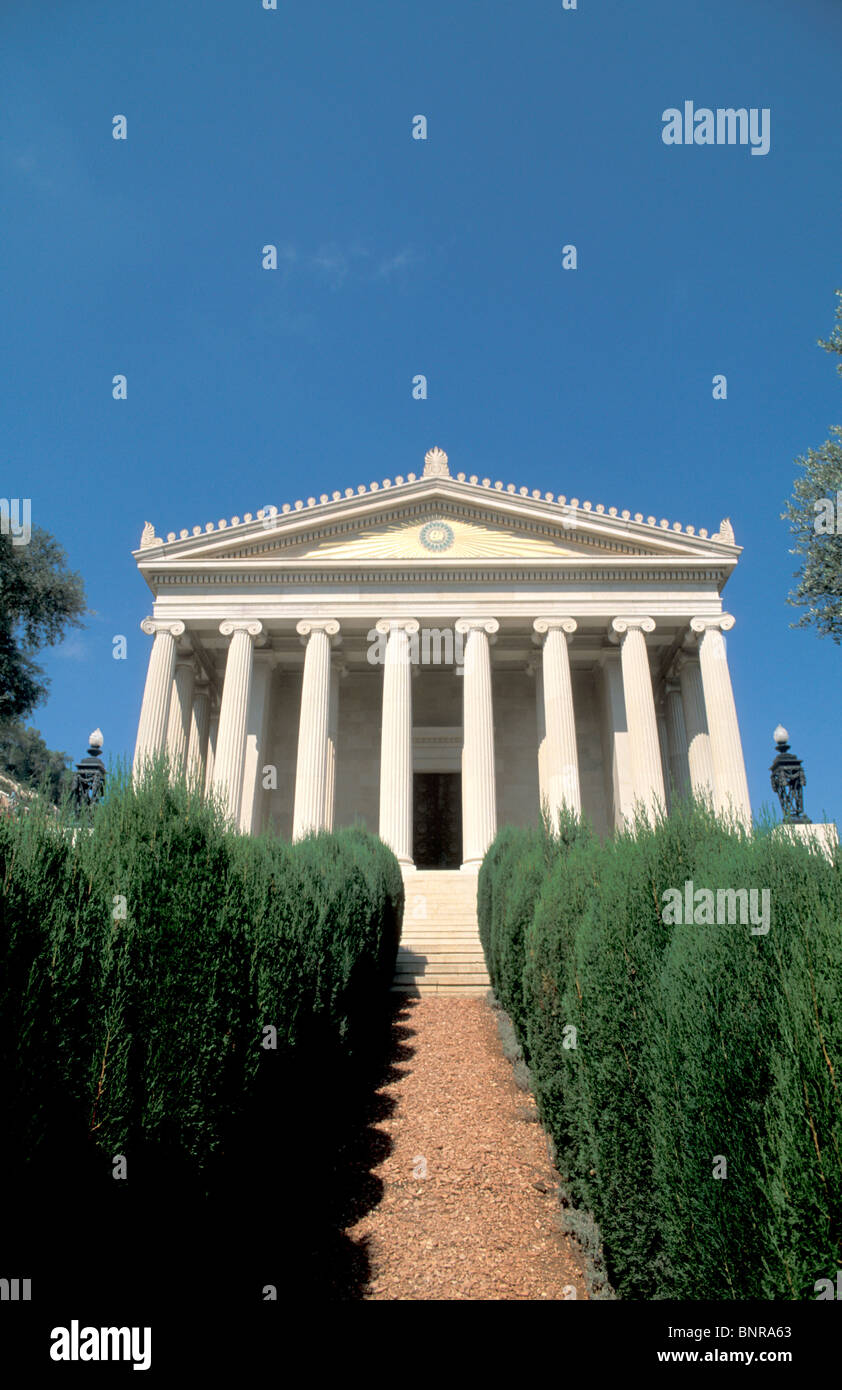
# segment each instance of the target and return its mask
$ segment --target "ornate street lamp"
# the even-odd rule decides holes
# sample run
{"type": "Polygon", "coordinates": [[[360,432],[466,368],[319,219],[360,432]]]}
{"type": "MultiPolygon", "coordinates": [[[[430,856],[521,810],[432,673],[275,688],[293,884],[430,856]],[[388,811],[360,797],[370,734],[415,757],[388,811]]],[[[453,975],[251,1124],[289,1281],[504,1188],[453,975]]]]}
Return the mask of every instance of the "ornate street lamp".
{"type": "Polygon", "coordinates": [[[77,808],[92,807],[103,794],[106,775],[106,767],[101,757],[103,738],[102,730],[96,729],[90,734],[87,756],[77,763],[71,789],[71,797],[77,808]]]}
{"type": "Polygon", "coordinates": [[[773,734],[778,752],[770,770],[772,787],[779,799],[782,807],[784,823],[794,823],[811,824],[810,819],[803,814],[803,788],[807,784],[801,760],[789,751],[789,736],[787,730],[779,724],[773,734]]]}

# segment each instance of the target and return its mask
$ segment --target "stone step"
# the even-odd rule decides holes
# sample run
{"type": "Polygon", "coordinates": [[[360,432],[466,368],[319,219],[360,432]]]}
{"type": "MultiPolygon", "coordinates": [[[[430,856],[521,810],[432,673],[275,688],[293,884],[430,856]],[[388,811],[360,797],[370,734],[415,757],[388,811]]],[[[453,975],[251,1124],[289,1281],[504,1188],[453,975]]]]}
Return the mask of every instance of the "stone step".
{"type": "Polygon", "coordinates": [[[418,897],[440,900],[449,897],[465,903],[476,903],[476,889],[467,889],[461,885],[454,884],[442,886],[425,884],[408,884],[404,883],[405,900],[411,900],[418,897]]]}
{"type": "Polygon", "coordinates": [[[439,902],[450,901],[475,907],[476,903],[476,895],[472,893],[469,894],[454,886],[443,889],[430,889],[426,887],[412,888],[405,887],[405,902],[411,904],[419,899],[439,902]]]}
{"type": "Polygon", "coordinates": [[[451,922],[442,922],[437,916],[424,921],[403,924],[402,939],[411,936],[420,937],[428,933],[437,934],[447,931],[464,933],[469,932],[479,938],[479,931],[477,925],[464,919],[451,922]]]}
{"type": "Polygon", "coordinates": [[[475,937],[418,937],[413,941],[401,941],[399,949],[399,955],[424,955],[424,951],[473,951],[478,955],[484,955],[482,948],[482,942],[475,937]]]}
{"type": "Polygon", "coordinates": [[[428,904],[425,913],[406,911],[403,920],[405,928],[410,929],[414,927],[422,929],[425,923],[432,921],[441,921],[455,924],[460,923],[471,924],[476,928],[478,924],[478,919],[475,911],[448,904],[428,904]]]}
{"type": "Polygon", "coordinates": [[[419,933],[434,927],[438,929],[450,928],[455,929],[470,929],[477,933],[479,930],[477,920],[467,914],[455,913],[446,913],[433,910],[425,917],[418,917],[405,919],[403,925],[403,934],[412,932],[419,933]]]}
{"type": "Polygon", "coordinates": [[[450,995],[454,997],[466,997],[485,996],[490,986],[488,984],[470,985],[463,983],[456,987],[446,985],[424,983],[412,986],[393,985],[390,992],[411,997],[417,997],[432,994],[450,995]]]}
{"type": "Polygon", "coordinates": [[[391,988],[394,992],[417,994],[428,992],[451,993],[454,997],[463,993],[484,992],[491,988],[488,980],[479,976],[473,977],[433,980],[424,979],[416,981],[396,981],[391,988]]]}
{"type": "Polygon", "coordinates": [[[475,939],[480,940],[479,932],[476,926],[466,922],[450,923],[445,923],[435,920],[424,924],[412,924],[405,927],[401,935],[401,940],[424,939],[430,936],[437,937],[444,935],[470,935],[475,939]]]}
{"type": "Polygon", "coordinates": [[[460,869],[426,868],[409,868],[404,871],[405,882],[413,882],[426,879],[444,882],[448,881],[477,884],[478,873],[466,871],[460,869]]]}
{"type": "Polygon", "coordinates": [[[407,985],[397,985],[392,988],[394,993],[416,996],[432,993],[449,996],[455,998],[475,994],[486,994],[490,988],[487,982],[473,983],[460,982],[454,985],[442,982],[420,982],[407,985]]]}
{"type": "Polygon", "coordinates": [[[460,880],[442,883],[432,880],[415,879],[411,881],[405,880],[404,885],[405,896],[422,895],[440,897],[450,894],[458,897],[460,901],[476,901],[477,891],[475,882],[460,880]]]}
{"type": "Polygon", "coordinates": [[[487,972],[476,966],[465,966],[460,969],[447,970],[440,968],[427,972],[412,972],[404,974],[400,973],[396,974],[392,983],[396,985],[410,985],[414,983],[444,983],[456,986],[462,983],[469,984],[489,983],[487,972]]]}
{"type": "Polygon", "coordinates": [[[476,886],[465,885],[456,883],[442,885],[419,882],[408,883],[404,882],[405,900],[411,901],[415,898],[422,897],[432,900],[442,900],[447,898],[464,903],[476,904],[476,886]]]}
{"type": "Polygon", "coordinates": [[[426,940],[436,940],[456,938],[461,939],[470,939],[479,943],[481,939],[476,928],[464,927],[442,927],[436,924],[430,924],[422,930],[406,931],[401,935],[401,944],[426,940]]]}
{"type": "Polygon", "coordinates": [[[428,947],[435,950],[449,949],[464,950],[472,950],[483,955],[482,945],[477,935],[470,935],[458,936],[451,933],[437,935],[428,935],[402,939],[398,949],[401,954],[408,952],[415,954],[421,952],[428,947]]]}
{"type": "Polygon", "coordinates": [[[462,938],[449,936],[440,938],[426,938],[402,942],[399,948],[399,955],[417,955],[446,950],[470,951],[484,958],[484,953],[480,942],[475,938],[468,937],[462,938]]]}
{"type": "Polygon", "coordinates": [[[400,939],[402,944],[427,940],[436,940],[456,938],[473,940],[479,943],[481,939],[477,929],[468,925],[442,925],[436,922],[427,924],[420,928],[408,929],[403,932],[400,939]]]}
{"type": "Polygon", "coordinates": [[[423,909],[422,904],[444,906],[452,905],[462,910],[469,910],[475,914],[476,910],[476,899],[465,897],[452,890],[440,894],[436,893],[409,893],[405,895],[406,913],[411,916],[414,911],[421,912],[423,909]]]}
{"type": "Polygon", "coordinates": [[[445,947],[437,951],[407,951],[397,956],[397,970],[411,970],[415,966],[434,961],[438,965],[439,960],[476,960],[485,970],[485,959],[481,951],[454,951],[454,949],[445,947]]]}
{"type": "Polygon", "coordinates": [[[471,976],[459,977],[425,977],[404,980],[396,979],[393,983],[392,988],[399,989],[410,992],[416,989],[435,987],[442,990],[450,990],[455,994],[464,988],[484,987],[487,991],[491,986],[487,978],[478,973],[471,976]]]}
{"type": "Polygon", "coordinates": [[[475,908],[471,906],[455,904],[449,901],[438,904],[428,900],[425,912],[412,910],[411,906],[405,910],[404,919],[407,923],[420,923],[435,917],[440,917],[444,920],[460,920],[469,921],[476,924],[478,920],[475,908]]]}
{"type": "Polygon", "coordinates": [[[444,942],[429,944],[414,944],[406,949],[401,948],[397,957],[398,963],[440,956],[449,953],[465,954],[471,957],[485,962],[484,953],[476,942],[444,942]]]}
{"type": "Polygon", "coordinates": [[[468,931],[479,937],[479,930],[477,924],[465,918],[461,918],[450,921],[444,921],[436,914],[427,919],[413,921],[405,923],[402,930],[402,937],[413,935],[420,936],[428,932],[457,931],[463,932],[468,931]]]}
{"type": "Polygon", "coordinates": [[[427,894],[439,896],[448,893],[456,894],[463,900],[476,900],[477,894],[476,880],[458,878],[441,882],[438,875],[430,879],[418,877],[404,880],[404,889],[406,897],[415,894],[427,894]]]}
{"type": "Polygon", "coordinates": [[[424,930],[425,924],[433,922],[443,925],[462,925],[471,926],[474,930],[478,930],[478,923],[476,914],[449,909],[431,907],[426,915],[413,915],[407,914],[404,919],[404,930],[424,930]]]}
{"type": "Polygon", "coordinates": [[[422,966],[405,968],[399,964],[395,974],[395,980],[402,978],[410,978],[416,975],[439,975],[443,976],[480,974],[487,975],[484,964],[476,961],[458,962],[436,961],[426,969],[422,966]]]}
{"type": "Polygon", "coordinates": [[[478,931],[476,907],[477,876],[451,870],[406,872],[404,876],[405,896],[405,914],[392,991],[413,996],[424,994],[483,995],[490,986],[478,931]],[[417,913],[423,904],[423,916],[417,913]]]}

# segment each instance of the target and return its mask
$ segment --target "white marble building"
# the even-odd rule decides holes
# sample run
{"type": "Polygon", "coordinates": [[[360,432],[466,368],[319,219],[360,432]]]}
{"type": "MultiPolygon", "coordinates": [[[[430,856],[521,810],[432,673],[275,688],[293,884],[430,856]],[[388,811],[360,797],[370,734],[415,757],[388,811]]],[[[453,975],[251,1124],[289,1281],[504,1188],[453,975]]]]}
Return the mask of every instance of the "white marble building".
{"type": "Polygon", "coordinates": [[[223,795],[232,819],[246,832],[272,826],[284,837],[361,821],[391,844],[404,866],[476,868],[499,825],[535,823],[541,803],[581,809],[602,834],[623,823],[637,801],[650,809],[690,787],[709,792],[718,807],[749,820],[748,791],[723,633],[734,626],[720,595],[740,553],[727,520],[715,533],[450,471],[445,453],[429,451],[421,476],[400,477],[158,537],[147,523],[135,558],[155,600],[142,629],[153,638],[134,764],[165,747],[223,795]]]}

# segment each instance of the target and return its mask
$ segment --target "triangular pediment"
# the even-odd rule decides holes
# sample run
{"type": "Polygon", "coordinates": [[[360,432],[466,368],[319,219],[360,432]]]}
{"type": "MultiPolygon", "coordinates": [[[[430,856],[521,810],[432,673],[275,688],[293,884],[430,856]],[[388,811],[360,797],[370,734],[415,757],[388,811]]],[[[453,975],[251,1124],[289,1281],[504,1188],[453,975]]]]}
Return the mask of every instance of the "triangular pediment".
{"type": "Polygon", "coordinates": [[[593,552],[593,547],[584,538],[574,542],[565,534],[535,535],[513,522],[467,519],[435,509],[424,519],[416,516],[383,524],[368,524],[341,538],[317,536],[283,547],[286,558],[352,563],[369,561],[408,560],[546,559],[582,556],[593,552]]]}
{"type": "Polygon", "coordinates": [[[705,559],[734,562],[739,552],[729,528],[711,537],[649,518],[590,508],[591,504],[500,490],[448,478],[423,478],[395,486],[359,490],[354,494],[264,512],[168,536],[165,543],[147,526],[137,557],[142,566],[173,564],[225,569],[274,561],[280,565],[359,566],[407,562],[430,565],[490,561],[520,563],[616,561],[621,558],[698,562],[705,559]]]}

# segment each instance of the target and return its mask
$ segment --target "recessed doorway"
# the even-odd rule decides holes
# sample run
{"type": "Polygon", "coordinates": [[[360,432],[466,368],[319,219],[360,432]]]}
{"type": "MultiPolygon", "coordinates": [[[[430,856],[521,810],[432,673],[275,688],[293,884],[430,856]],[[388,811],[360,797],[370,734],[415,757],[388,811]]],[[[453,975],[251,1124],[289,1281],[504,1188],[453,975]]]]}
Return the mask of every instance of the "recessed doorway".
{"type": "Polygon", "coordinates": [[[461,774],[448,772],[419,772],[414,774],[413,787],[413,855],[416,869],[459,869],[462,862],[462,819],[461,774]]]}

